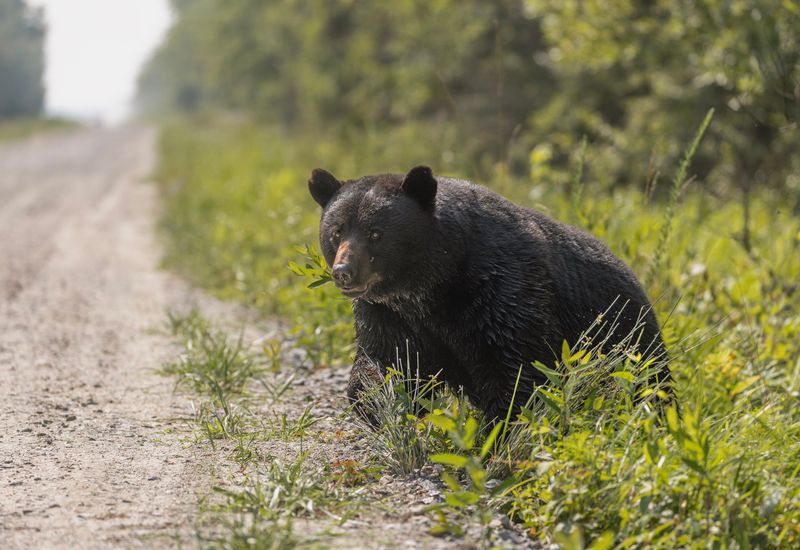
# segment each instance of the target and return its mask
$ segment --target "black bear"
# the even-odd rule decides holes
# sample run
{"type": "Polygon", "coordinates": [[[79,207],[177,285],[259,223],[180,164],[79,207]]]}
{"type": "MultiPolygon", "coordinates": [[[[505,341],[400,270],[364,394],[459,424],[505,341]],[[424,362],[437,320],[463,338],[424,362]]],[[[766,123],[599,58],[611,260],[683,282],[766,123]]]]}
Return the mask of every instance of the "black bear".
{"type": "Polygon", "coordinates": [[[353,301],[357,350],[347,394],[356,401],[365,379],[392,365],[409,350],[418,361],[421,376],[437,375],[454,388],[459,388],[492,419],[503,417],[512,400],[522,403],[530,396],[534,383],[542,383],[545,377],[531,364],[535,361],[553,365],[565,341],[574,345],[591,326],[608,348],[635,333],[633,343],[643,355],[661,360],[661,379],[669,378],[660,329],[644,291],[631,270],[594,236],[513,203],[482,186],[458,179],[435,177],[429,167],[419,166],[403,175],[382,174],[341,182],[323,169],[314,170],[308,183],[311,195],[323,208],[320,226],[320,246],[338,289],[353,301]],[[597,324],[600,314],[609,321],[597,324]],[[516,395],[513,391],[521,371],[516,395]]]}

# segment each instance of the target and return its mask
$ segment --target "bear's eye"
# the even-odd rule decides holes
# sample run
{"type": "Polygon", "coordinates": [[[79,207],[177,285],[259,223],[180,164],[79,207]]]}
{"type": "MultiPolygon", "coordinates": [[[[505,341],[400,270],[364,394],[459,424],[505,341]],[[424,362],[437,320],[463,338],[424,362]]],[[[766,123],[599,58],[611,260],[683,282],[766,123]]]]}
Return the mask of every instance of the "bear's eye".
{"type": "Polygon", "coordinates": [[[341,230],[339,229],[337,229],[333,231],[332,236],[332,240],[337,241],[339,241],[341,237],[341,230]]]}
{"type": "Polygon", "coordinates": [[[380,230],[374,229],[370,231],[369,236],[369,240],[372,241],[378,241],[382,237],[382,233],[380,230]]]}

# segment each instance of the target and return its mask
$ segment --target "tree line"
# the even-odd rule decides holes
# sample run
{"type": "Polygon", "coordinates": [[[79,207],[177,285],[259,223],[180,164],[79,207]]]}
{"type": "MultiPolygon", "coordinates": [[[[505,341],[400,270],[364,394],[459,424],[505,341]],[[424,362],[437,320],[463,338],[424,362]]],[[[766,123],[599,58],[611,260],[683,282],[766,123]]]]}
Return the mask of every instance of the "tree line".
{"type": "Polygon", "coordinates": [[[396,0],[392,2],[367,2],[356,0],[240,0],[171,0],[177,20],[140,77],[141,104],[154,111],[195,111],[213,107],[245,112],[256,120],[298,128],[379,129],[412,124],[423,140],[427,123],[451,125],[455,143],[489,171],[501,162],[508,171],[567,186],[576,153],[583,138],[589,142],[588,176],[607,185],[657,187],[662,171],[669,170],[710,107],[715,109],[715,117],[693,167],[710,193],[744,197],[765,187],[800,196],[800,4],[795,0],[645,0],[396,0]]]}
{"type": "Polygon", "coordinates": [[[23,0],[0,0],[0,119],[39,115],[43,109],[45,90],[43,82],[44,62],[44,42],[46,30],[41,10],[29,8],[23,0]]]}

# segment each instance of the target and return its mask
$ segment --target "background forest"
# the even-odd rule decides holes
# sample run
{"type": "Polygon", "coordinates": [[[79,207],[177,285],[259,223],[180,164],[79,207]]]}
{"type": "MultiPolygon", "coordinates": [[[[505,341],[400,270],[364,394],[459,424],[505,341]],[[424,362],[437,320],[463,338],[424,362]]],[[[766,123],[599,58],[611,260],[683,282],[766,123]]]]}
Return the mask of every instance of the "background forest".
{"type": "Polygon", "coordinates": [[[798,196],[798,151],[800,28],[800,5],[790,0],[632,2],[628,0],[551,2],[543,0],[362,2],[298,0],[219,2],[172,2],[179,15],[166,43],[141,77],[141,95],[147,107],[192,112],[216,106],[247,113],[251,120],[352,138],[415,125],[415,140],[428,139],[442,157],[429,159],[442,169],[465,171],[484,177],[499,169],[554,184],[566,183],[570,158],[584,135],[591,146],[587,177],[604,185],[652,186],[674,161],[708,109],[715,108],[714,122],[693,164],[699,181],[706,191],[736,200],[763,186],[798,196]]]}

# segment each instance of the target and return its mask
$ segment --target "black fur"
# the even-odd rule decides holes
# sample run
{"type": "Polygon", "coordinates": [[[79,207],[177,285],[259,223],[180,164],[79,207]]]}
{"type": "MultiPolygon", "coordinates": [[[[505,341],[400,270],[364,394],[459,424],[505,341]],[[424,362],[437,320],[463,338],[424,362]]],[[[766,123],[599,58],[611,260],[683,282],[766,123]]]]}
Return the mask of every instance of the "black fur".
{"type": "MultiPolygon", "coordinates": [[[[645,294],[631,270],[592,235],[511,202],[483,187],[466,181],[434,176],[428,167],[417,167],[406,175],[377,175],[340,183],[327,172],[315,171],[310,184],[312,195],[324,207],[320,227],[321,248],[328,263],[345,276],[335,280],[346,295],[352,297],[357,339],[357,351],[348,394],[352,400],[358,397],[365,376],[374,376],[376,363],[382,368],[392,365],[410,349],[415,367],[417,355],[422,375],[438,375],[454,388],[463,387],[465,394],[492,419],[504,414],[510,402],[519,368],[523,367],[518,402],[529,397],[533,383],[543,383],[543,376],[530,365],[536,360],[551,365],[559,355],[564,340],[573,345],[602,312],[610,320],[596,336],[608,337],[607,346],[617,343],[641,322],[640,351],[650,356],[664,356],[659,326],[645,294]]],[[[662,379],[669,377],[665,360],[662,379]]]]}

